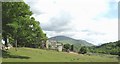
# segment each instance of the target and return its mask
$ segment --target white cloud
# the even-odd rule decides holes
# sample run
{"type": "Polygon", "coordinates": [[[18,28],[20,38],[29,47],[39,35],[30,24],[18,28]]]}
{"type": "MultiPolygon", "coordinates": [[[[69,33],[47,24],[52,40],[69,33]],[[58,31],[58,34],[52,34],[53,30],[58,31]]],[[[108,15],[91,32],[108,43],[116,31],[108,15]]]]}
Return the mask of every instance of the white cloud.
{"type": "MultiPolygon", "coordinates": [[[[44,30],[47,33],[48,37],[56,36],[59,35],[63,35],[68,36],[73,38],[86,40],[92,43],[98,45],[96,44],[104,43],[112,41],[116,41],[118,38],[118,22],[117,18],[114,18],[104,17],[104,14],[109,13],[107,12],[111,10],[110,4],[111,6],[110,2],[114,2],[111,0],[27,0],[26,3],[28,3],[30,5],[32,12],[33,10],[34,15],[33,15],[36,19],[36,20],[40,21],[42,28],[44,29],[46,26],[49,27],[48,29],[44,30]],[[54,21],[50,19],[53,18],[57,20],[58,21],[52,22],[54,21]],[[55,28],[50,31],[50,27],[54,27],[55,28]],[[59,31],[55,29],[60,29],[59,31]],[[64,28],[63,25],[60,24],[64,24],[64,28]],[[67,24],[66,22],[67,20],[67,24]],[[71,17],[68,17],[69,16],[71,17]],[[64,18],[65,17],[67,18],[64,18]],[[71,20],[68,20],[69,19],[71,20]],[[62,22],[64,23],[61,23],[62,22]],[[65,29],[67,30],[64,30],[65,29]],[[87,31],[84,31],[85,30],[87,31]]],[[[117,4],[118,0],[113,1],[117,3],[114,4],[117,4]]],[[[116,7],[115,9],[117,9],[116,7]]],[[[116,10],[115,12],[117,12],[116,10]]]]}

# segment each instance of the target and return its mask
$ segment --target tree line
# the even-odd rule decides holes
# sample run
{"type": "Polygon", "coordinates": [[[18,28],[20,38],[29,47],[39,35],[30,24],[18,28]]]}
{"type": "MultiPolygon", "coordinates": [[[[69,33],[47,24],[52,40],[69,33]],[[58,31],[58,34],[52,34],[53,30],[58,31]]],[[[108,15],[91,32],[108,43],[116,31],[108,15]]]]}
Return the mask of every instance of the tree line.
{"type": "Polygon", "coordinates": [[[120,57],[120,40],[118,40],[118,41],[106,43],[98,46],[93,46],[88,48],[89,50],[89,52],[96,53],[110,54],[115,55],[119,55],[120,57]]]}
{"type": "MultiPolygon", "coordinates": [[[[79,46],[79,50],[76,52],[80,54],[86,54],[86,53],[89,54],[89,53],[101,53],[101,54],[111,54],[111,55],[117,55],[120,56],[120,40],[113,42],[106,43],[98,46],[90,46],[89,48],[88,46],[79,46]]],[[[75,45],[72,45],[72,48],[71,48],[71,45],[70,44],[66,44],[64,46],[65,49],[68,50],[69,49],[70,51],[75,51],[75,45]],[[72,49],[72,50],[71,49],[72,49]]]]}

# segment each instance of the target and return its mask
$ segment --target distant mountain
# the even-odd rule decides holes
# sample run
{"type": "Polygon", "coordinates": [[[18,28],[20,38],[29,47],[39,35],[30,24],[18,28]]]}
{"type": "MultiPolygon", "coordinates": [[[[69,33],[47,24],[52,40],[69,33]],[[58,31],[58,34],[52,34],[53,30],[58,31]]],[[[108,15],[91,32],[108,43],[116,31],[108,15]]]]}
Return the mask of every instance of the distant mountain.
{"type": "Polygon", "coordinates": [[[64,44],[67,43],[75,45],[88,46],[94,46],[94,45],[84,40],[77,40],[69,37],[63,36],[57,36],[49,38],[49,40],[55,40],[64,44]]]}

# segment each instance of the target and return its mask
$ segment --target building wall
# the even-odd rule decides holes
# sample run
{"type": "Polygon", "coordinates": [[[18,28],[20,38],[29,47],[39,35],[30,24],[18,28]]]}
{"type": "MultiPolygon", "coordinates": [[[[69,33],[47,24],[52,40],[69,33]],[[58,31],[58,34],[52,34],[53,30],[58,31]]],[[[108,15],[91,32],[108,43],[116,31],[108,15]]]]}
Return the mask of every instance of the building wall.
{"type": "Polygon", "coordinates": [[[63,46],[62,45],[57,47],[58,49],[58,51],[62,51],[63,46]]]}
{"type": "Polygon", "coordinates": [[[62,51],[63,47],[62,44],[59,43],[58,45],[57,41],[53,40],[47,40],[46,43],[46,48],[48,49],[55,49],[59,51],[62,51]],[[49,44],[51,47],[49,48],[49,44]]]}

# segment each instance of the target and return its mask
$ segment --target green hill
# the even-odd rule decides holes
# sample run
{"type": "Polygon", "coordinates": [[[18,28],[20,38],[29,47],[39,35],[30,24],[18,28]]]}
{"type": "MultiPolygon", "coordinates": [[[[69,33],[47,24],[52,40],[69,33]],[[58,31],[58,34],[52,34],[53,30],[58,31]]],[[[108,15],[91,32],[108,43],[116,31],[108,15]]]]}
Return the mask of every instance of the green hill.
{"type": "Polygon", "coordinates": [[[119,54],[120,56],[120,39],[119,41],[106,43],[101,45],[90,48],[93,49],[90,51],[94,52],[101,53],[109,54],[113,54],[118,55],[119,54]]]}
{"type": "Polygon", "coordinates": [[[63,36],[56,36],[54,37],[49,38],[49,40],[56,40],[57,41],[65,44],[66,43],[77,45],[86,46],[92,46],[94,45],[84,40],[77,40],[69,37],[63,36]]]}

